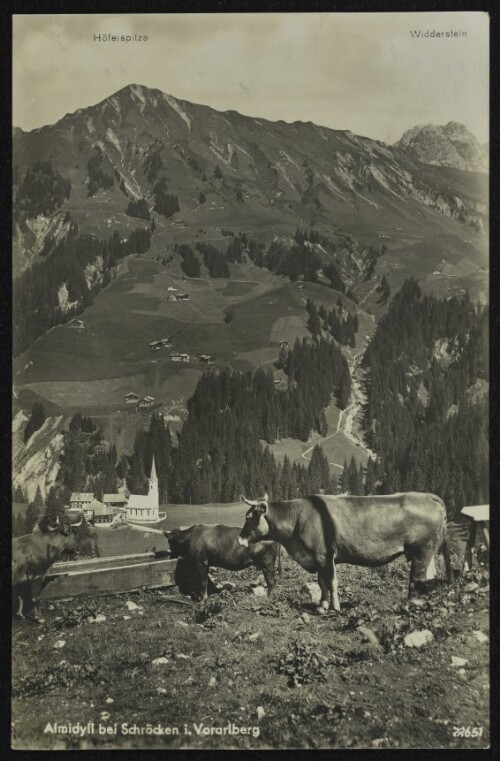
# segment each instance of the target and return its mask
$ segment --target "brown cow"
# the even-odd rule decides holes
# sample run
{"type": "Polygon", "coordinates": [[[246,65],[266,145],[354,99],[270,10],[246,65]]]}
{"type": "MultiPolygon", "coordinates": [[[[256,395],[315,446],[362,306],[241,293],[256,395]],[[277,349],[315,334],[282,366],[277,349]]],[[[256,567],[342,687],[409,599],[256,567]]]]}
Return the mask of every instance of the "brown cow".
{"type": "Polygon", "coordinates": [[[268,596],[272,596],[275,585],[275,564],[279,546],[273,541],[260,541],[250,546],[243,547],[238,543],[239,528],[222,525],[205,525],[199,524],[183,530],[165,531],[165,535],[168,540],[173,558],[180,557],[189,559],[193,565],[200,584],[199,598],[206,598],[209,581],[209,567],[215,567],[238,571],[253,565],[262,571],[266,581],[268,592],[268,596]]]}
{"type": "Polygon", "coordinates": [[[410,578],[410,597],[418,583],[434,577],[434,556],[440,547],[444,554],[448,580],[451,574],[448,550],[445,539],[446,511],[443,501],[434,494],[410,492],[390,495],[370,496],[347,496],[317,495],[286,501],[269,502],[267,497],[253,501],[242,498],[250,507],[238,540],[243,547],[266,538],[281,543],[293,559],[310,572],[317,572],[322,594],[318,611],[323,612],[332,605],[336,612],[340,610],[337,586],[336,562],[372,567],[381,566],[404,554],[411,563],[410,578]]]}
{"type": "Polygon", "coordinates": [[[37,618],[39,599],[44,579],[49,569],[61,554],[66,551],[74,551],[76,547],[76,539],[72,529],[81,525],[83,519],[74,524],[60,523],[59,517],[55,525],[51,525],[46,522],[45,530],[42,529],[43,521],[39,522],[34,533],[21,536],[13,539],[12,550],[12,571],[13,601],[19,598],[20,602],[18,615],[24,617],[37,618]],[[32,594],[35,586],[36,593],[32,594]]]}

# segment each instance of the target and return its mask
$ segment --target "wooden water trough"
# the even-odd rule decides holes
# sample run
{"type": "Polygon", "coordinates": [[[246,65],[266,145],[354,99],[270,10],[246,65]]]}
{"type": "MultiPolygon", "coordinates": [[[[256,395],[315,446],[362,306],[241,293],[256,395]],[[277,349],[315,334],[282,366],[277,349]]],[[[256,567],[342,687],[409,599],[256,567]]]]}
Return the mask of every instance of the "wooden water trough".
{"type": "Polygon", "coordinates": [[[168,551],[152,552],[103,558],[54,563],[43,582],[42,599],[62,599],[91,593],[112,593],[136,591],[146,588],[151,589],[175,586],[176,559],[170,559],[168,551]]]}

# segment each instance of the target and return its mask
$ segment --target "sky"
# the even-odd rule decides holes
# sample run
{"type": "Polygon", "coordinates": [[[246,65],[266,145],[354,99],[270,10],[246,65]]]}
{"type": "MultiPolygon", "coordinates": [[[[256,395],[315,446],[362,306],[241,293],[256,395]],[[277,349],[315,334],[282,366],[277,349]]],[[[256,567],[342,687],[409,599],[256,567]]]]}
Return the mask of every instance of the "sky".
{"type": "Polygon", "coordinates": [[[13,19],[13,124],[27,131],[57,121],[67,113],[97,103],[132,82],[161,90],[180,99],[270,120],[307,121],[393,143],[408,129],[419,124],[445,124],[450,121],[463,122],[482,143],[489,141],[488,80],[489,18],[484,12],[430,13],[132,14],[75,14],[15,15],[13,19]],[[147,35],[147,42],[94,42],[94,35],[147,35]],[[412,36],[418,30],[467,32],[451,38],[412,36]]]}

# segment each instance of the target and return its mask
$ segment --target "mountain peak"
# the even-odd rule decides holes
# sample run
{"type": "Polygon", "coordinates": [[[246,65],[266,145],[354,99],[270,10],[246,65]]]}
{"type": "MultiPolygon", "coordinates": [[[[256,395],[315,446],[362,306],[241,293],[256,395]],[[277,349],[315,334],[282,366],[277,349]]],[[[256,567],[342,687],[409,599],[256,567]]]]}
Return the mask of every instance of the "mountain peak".
{"type": "Polygon", "coordinates": [[[415,126],[404,133],[396,145],[413,159],[430,164],[477,172],[488,172],[488,160],[487,147],[481,146],[474,135],[462,124],[451,120],[444,126],[429,124],[415,126]]]}

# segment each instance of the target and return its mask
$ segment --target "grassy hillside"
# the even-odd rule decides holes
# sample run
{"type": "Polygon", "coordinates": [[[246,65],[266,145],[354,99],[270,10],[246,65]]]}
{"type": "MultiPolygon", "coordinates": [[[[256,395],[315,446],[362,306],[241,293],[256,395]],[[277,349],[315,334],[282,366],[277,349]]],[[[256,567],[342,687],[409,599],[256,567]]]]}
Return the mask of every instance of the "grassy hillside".
{"type": "Polygon", "coordinates": [[[70,609],[66,601],[43,605],[45,621],[40,627],[20,622],[13,628],[12,741],[14,749],[82,749],[181,748],[242,750],[278,748],[435,748],[482,749],[489,745],[488,628],[488,576],[484,568],[450,586],[441,586],[430,597],[407,604],[408,567],[403,559],[381,569],[339,566],[340,614],[317,616],[306,585],[314,579],[285,555],[274,601],[257,596],[251,589],[263,579],[254,568],[238,573],[215,572],[215,580],[237,586],[197,605],[173,592],[151,591],[113,596],[89,595],[75,600],[70,609]],[[95,733],[83,738],[43,732],[49,721],[94,723],[95,733]],[[248,735],[197,735],[193,723],[209,727],[242,726],[256,728],[248,735]],[[178,728],[171,735],[124,735],[123,723],[178,728]],[[405,646],[405,636],[425,629],[431,632],[433,640],[421,650],[405,646]],[[97,726],[110,727],[112,734],[99,735],[97,726]],[[129,612],[126,601],[134,601],[138,609],[129,612]],[[454,665],[454,657],[465,659],[463,667],[454,665]],[[466,736],[455,730],[459,726],[469,728],[466,736]]]}

